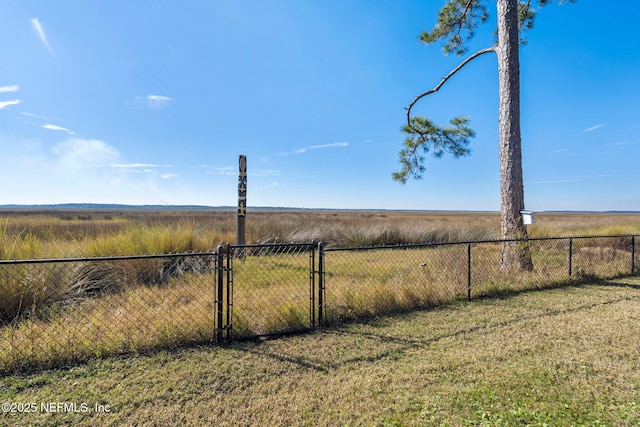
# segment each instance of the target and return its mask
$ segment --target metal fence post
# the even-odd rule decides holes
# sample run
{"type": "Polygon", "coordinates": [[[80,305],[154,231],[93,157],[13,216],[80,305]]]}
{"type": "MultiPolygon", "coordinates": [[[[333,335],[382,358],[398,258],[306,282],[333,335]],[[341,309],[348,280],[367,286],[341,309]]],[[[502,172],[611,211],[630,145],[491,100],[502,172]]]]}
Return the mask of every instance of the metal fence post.
{"type": "MultiPolygon", "coordinates": [[[[232,261],[237,255],[237,248],[232,246],[227,242],[226,249],[226,270],[227,274],[226,281],[226,322],[225,326],[226,330],[226,339],[231,341],[233,327],[232,322],[233,300],[234,294],[233,285],[234,287],[233,266],[232,261]]],[[[245,251],[244,246],[240,251],[244,257],[245,251]]]]}
{"type": "Polygon", "coordinates": [[[216,289],[217,287],[216,298],[217,321],[216,330],[216,337],[215,339],[216,343],[221,343],[223,339],[224,321],[223,305],[224,294],[223,290],[224,282],[223,271],[224,273],[224,249],[221,245],[217,247],[216,256],[216,267],[217,271],[216,278],[216,289]]]}
{"type": "Polygon", "coordinates": [[[318,325],[321,329],[324,325],[324,271],[325,267],[324,262],[325,253],[324,250],[324,243],[319,241],[318,246],[318,325]]]}
{"type": "Polygon", "coordinates": [[[631,275],[634,275],[635,273],[635,235],[631,236],[632,240],[631,241],[631,275]]]}
{"type": "Polygon", "coordinates": [[[467,246],[467,296],[469,301],[471,301],[472,297],[471,288],[471,278],[472,274],[471,269],[471,244],[470,242],[467,246]]]}
{"type": "Polygon", "coordinates": [[[310,324],[311,328],[315,328],[316,324],[315,289],[316,263],[315,261],[316,243],[314,240],[311,245],[310,252],[310,324]]]}
{"type": "Polygon", "coordinates": [[[572,276],[572,255],[573,243],[573,239],[571,238],[569,238],[569,250],[568,269],[568,273],[570,279],[572,276]]]}

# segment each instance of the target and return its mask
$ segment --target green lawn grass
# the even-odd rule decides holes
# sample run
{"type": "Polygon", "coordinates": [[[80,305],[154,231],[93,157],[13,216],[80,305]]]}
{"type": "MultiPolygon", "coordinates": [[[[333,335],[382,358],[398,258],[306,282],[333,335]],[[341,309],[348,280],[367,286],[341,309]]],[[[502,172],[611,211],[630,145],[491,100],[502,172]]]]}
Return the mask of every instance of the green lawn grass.
{"type": "Polygon", "coordinates": [[[174,351],[101,359],[57,370],[9,376],[0,379],[0,402],[37,405],[35,413],[0,413],[1,425],[253,425],[547,425],[551,426],[590,425],[630,426],[640,424],[640,280],[634,277],[542,291],[523,292],[468,302],[460,301],[430,310],[412,312],[281,339],[236,343],[223,347],[198,347],[174,351]],[[44,413],[41,405],[48,402],[74,404],[79,412],[44,413]],[[95,413],[96,404],[101,405],[102,413],[95,413]]]}

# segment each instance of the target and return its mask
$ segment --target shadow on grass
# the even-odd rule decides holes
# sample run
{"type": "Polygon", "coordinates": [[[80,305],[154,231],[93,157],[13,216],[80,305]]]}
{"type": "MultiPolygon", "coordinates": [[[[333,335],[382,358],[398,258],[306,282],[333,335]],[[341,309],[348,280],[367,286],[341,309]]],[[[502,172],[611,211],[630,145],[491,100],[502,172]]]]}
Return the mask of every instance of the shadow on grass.
{"type": "Polygon", "coordinates": [[[603,286],[609,286],[626,288],[630,288],[640,290],[640,277],[635,277],[638,283],[636,284],[628,283],[618,280],[622,278],[606,280],[596,280],[593,284],[603,286]]]}
{"type": "Polygon", "coordinates": [[[515,296],[561,289],[578,288],[597,285],[598,286],[612,286],[637,289],[640,289],[640,276],[621,276],[612,278],[604,279],[595,276],[587,275],[583,275],[579,277],[565,281],[535,287],[522,289],[500,289],[494,290],[478,295],[472,297],[471,301],[496,300],[508,299],[515,296]],[[632,280],[637,279],[638,284],[626,283],[622,279],[632,280]]]}
{"type": "MultiPolygon", "coordinates": [[[[595,286],[625,288],[640,290],[640,277],[620,277],[611,279],[591,279],[587,281],[563,283],[533,289],[498,291],[485,295],[476,297],[470,301],[464,300],[456,300],[450,303],[421,309],[410,310],[357,320],[323,329],[311,330],[307,329],[286,333],[281,333],[228,342],[222,345],[213,344],[209,341],[200,341],[115,354],[111,358],[121,359],[136,356],[151,356],[168,351],[195,349],[206,351],[214,351],[220,348],[227,348],[263,357],[268,357],[279,362],[292,363],[304,369],[326,373],[349,364],[368,363],[402,355],[411,350],[418,349],[425,349],[445,339],[453,338],[467,334],[485,332],[501,329],[533,320],[577,312],[624,301],[631,298],[618,298],[562,309],[551,309],[539,314],[520,316],[511,320],[490,322],[486,324],[467,327],[425,338],[408,338],[395,334],[385,334],[383,330],[395,321],[410,320],[421,313],[445,310],[462,310],[481,301],[495,301],[508,300],[520,295],[537,293],[561,289],[577,289],[595,286]],[[373,342],[368,351],[360,351],[363,355],[328,360],[320,357],[315,358],[307,356],[312,350],[302,355],[271,352],[264,344],[275,339],[285,339],[294,335],[301,335],[311,337],[351,337],[373,342]],[[390,348],[380,351],[372,351],[378,349],[380,344],[385,344],[390,348]],[[359,326],[368,327],[368,331],[359,326]]],[[[11,374],[31,374],[51,369],[70,368],[95,361],[96,357],[80,360],[64,361],[59,364],[23,367],[16,367],[11,374]]],[[[4,376],[9,372],[0,374],[0,378],[4,376]]]]}
{"type": "Polygon", "coordinates": [[[308,335],[350,337],[375,343],[366,354],[333,360],[269,351],[264,345],[270,338],[255,339],[252,343],[230,343],[231,348],[262,357],[268,357],[279,362],[291,363],[305,369],[326,373],[350,364],[371,363],[394,357],[399,357],[412,350],[423,350],[443,340],[457,337],[468,334],[490,332],[535,320],[579,312],[634,299],[630,297],[621,297],[559,309],[549,309],[542,313],[518,316],[510,320],[491,321],[486,324],[467,327],[429,337],[419,338],[407,338],[394,334],[385,334],[384,330],[396,320],[409,320],[420,313],[448,309],[463,310],[467,307],[480,301],[495,300],[507,300],[519,295],[539,293],[556,289],[575,289],[588,288],[596,286],[626,288],[640,290],[640,278],[637,284],[625,282],[619,278],[605,280],[596,279],[580,282],[574,282],[527,290],[499,292],[489,295],[478,297],[471,301],[459,301],[427,309],[392,314],[349,323],[336,327],[313,331],[308,335]],[[368,331],[357,326],[369,327],[368,331]],[[386,348],[382,351],[373,351],[380,348],[386,348]]]}

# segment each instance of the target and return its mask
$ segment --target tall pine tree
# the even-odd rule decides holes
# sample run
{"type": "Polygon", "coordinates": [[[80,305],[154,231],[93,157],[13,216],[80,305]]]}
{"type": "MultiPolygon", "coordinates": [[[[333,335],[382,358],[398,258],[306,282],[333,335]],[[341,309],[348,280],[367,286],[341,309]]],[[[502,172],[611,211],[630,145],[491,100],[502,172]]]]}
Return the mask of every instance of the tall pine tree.
{"type": "MultiPolygon", "coordinates": [[[[403,129],[407,136],[400,154],[401,170],[393,174],[393,179],[405,183],[409,177],[419,178],[425,170],[423,153],[431,151],[437,158],[448,152],[456,157],[469,155],[469,139],[475,136],[466,117],[457,117],[451,120],[450,126],[442,127],[425,117],[412,116],[412,108],[423,98],[438,91],[451,77],[471,61],[484,54],[495,53],[498,61],[499,81],[499,135],[501,214],[501,234],[503,240],[521,239],[519,243],[505,242],[502,247],[501,267],[506,270],[531,270],[533,266],[527,242],[527,231],[520,212],[524,209],[524,195],[521,152],[519,47],[522,42],[520,35],[523,30],[532,28],[536,11],[531,0],[495,0],[497,16],[497,44],[472,54],[440,81],[436,87],[417,96],[407,107],[407,121],[403,129]]],[[[444,41],[443,50],[445,54],[463,55],[467,50],[465,44],[472,38],[477,27],[488,20],[487,0],[449,0],[440,10],[436,25],[431,32],[424,31],[420,37],[421,42],[428,44],[444,41]]],[[[552,0],[537,0],[538,8],[548,4],[552,0]]]]}

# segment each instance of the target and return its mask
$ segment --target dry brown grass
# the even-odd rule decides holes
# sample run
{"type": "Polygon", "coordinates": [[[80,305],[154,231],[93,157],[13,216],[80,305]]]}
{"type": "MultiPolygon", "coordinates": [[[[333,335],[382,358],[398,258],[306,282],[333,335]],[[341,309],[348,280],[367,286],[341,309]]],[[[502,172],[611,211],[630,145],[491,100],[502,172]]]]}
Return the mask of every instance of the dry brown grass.
{"type": "MultiPolygon", "coordinates": [[[[179,230],[183,240],[199,239],[209,251],[218,245],[235,241],[236,230],[235,213],[230,211],[115,210],[105,211],[78,210],[74,211],[12,210],[0,210],[0,256],[9,259],[75,256],[140,254],[128,250],[173,250],[185,243],[174,241],[174,247],[165,243],[141,248],[133,246],[131,240],[146,242],[150,236],[163,230],[179,230]],[[91,241],[113,238],[114,244],[104,246],[104,251],[91,250],[91,241]],[[22,240],[27,248],[22,257],[18,250],[22,240]]],[[[498,212],[449,212],[297,210],[249,211],[247,218],[247,243],[299,242],[322,241],[331,246],[358,246],[405,243],[445,242],[496,239],[500,237],[500,222],[498,212]]],[[[529,227],[530,237],[581,235],[640,234],[640,214],[582,213],[539,213],[537,223],[529,227]]]]}
{"type": "Polygon", "coordinates": [[[53,426],[172,425],[198,426],[309,425],[430,425],[637,426],[640,422],[640,353],[639,280],[626,279],[538,292],[529,292],[405,314],[284,339],[234,344],[229,346],[195,348],[136,357],[99,359],[84,365],[26,375],[13,375],[0,379],[0,402],[87,402],[92,410],[88,413],[0,413],[0,424],[53,426]],[[93,413],[94,404],[109,405],[110,413],[93,413]]]}
{"type": "MultiPolygon", "coordinates": [[[[215,281],[211,271],[171,265],[166,260],[150,259],[118,263],[83,264],[65,276],[57,267],[36,271],[29,265],[5,267],[0,282],[0,315],[5,324],[0,330],[0,371],[22,366],[46,366],[108,354],[142,351],[150,348],[169,347],[211,339],[213,332],[213,285],[215,281]]],[[[467,297],[466,244],[404,250],[374,250],[358,252],[327,252],[326,279],[326,320],[331,324],[445,304],[467,297]]],[[[5,249],[24,241],[26,253],[51,254],[37,251],[46,246],[47,251],[74,246],[74,256],[111,255],[197,251],[212,249],[232,234],[233,214],[226,212],[149,213],[143,212],[93,218],[42,216],[8,217],[0,241],[5,249]],[[58,241],[53,237],[68,226],[95,221],[76,242],[66,236],[58,241]],[[115,220],[114,234],[96,229],[115,220]]],[[[267,235],[275,236],[270,241],[306,240],[312,238],[328,241],[330,246],[414,242],[429,238],[432,242],[496,238],[497,213],[351,212],[281,212],[257,212],[251,220],[251,241],[268,241],[267,235]]],[[[308,326],[311,314],[309,296],[309,261],[307,256],[280,256],[247,257],[234,263],[235,284],[232,321],[234,337],[308,326]]],[[[479,296],[568,283],[566,242],[550,242],[534,253],[535,271],[514,276],[499,271],[499,245],[489,243],[472,246],[472,295],[479,296]]],[[[573,266],[574,278],[613,277],[629,273],[630,252],[618,239],[605,239],[596,246],[575,240],[573,266]]],[[[575,221],[590,227],[577,234],[595,234],[608,221],[621,230],[637,231],[638,215],[578,215],[575,221]]],[[[541,216],[531,235],[542,234],[568,226],[571,214],[541,216]]]]}
{"type": "Polygon", "coordinates": [[[62,309],[43,318],[36,317],[0,328],[0,372],[23,367],[43,367],[85,360],[93,357],[123,353],[134,353],[162,347],[175,347],[189,343],[208,342],[214,339],[213,299],[211,288],[212,276],[187,275],[166,286],[138,286],[126,287],[118,292],[91,298],[84,298],[71,309],[62,309]]]}

